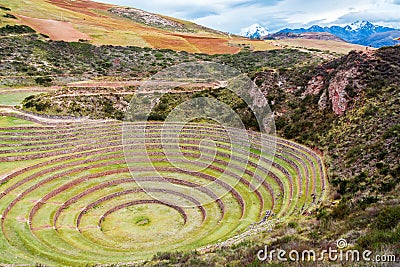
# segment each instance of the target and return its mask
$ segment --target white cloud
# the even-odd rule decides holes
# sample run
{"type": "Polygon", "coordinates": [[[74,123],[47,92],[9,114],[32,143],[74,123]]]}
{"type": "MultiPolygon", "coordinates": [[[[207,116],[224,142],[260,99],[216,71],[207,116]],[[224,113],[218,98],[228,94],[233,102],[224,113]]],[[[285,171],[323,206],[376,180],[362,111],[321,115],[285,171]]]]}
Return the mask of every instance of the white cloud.
{"type": "Polygon", "coordinates": [[[100,1],[139,8],[152,12],[163,14],[193,21],[202,25],[225,31],[238,33],[241,28],[257,23],[269,28],[272,32],[285,27],[305,27],[310,26],[315,23],[322,25],[342,24],[347,24],[360,19],[367,19],[374,23],[400,28],[400,0],[355,0],[351,1],[345,0],[328,1],[314,0],[305,1],[295,0],[206,0],[178,0],[174,1],[158,0],[149,1],[127,0],[100,0],[100,1]]]}

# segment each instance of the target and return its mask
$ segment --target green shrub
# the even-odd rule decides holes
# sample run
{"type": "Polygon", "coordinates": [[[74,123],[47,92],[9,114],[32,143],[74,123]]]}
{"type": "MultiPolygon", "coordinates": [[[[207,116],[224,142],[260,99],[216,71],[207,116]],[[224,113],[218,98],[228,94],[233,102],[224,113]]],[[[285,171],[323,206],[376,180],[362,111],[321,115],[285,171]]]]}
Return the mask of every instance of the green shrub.
{"type": "Polygon", "coordinates": [[[7,13],[4,15],[2,16],[6,18],[17,19],[14,15],[7,13]]]}
{"type": "Polygon", "coordinates": [[[396,227],[399,224],[400,220],[400,205],[396,206],[390,207],[387,207],[380,212],[375,220],[373,224],[373,227],[380,230],[392,229],[396,227]]]}
{"type": "Polygon", "coordinates": [[[400,230],[395,231],[387,230],[377,230],[375,229],[357,240],[357,244],[363,248],[368,248],[374,250],[379,249],[383,246],[386,246],[392,244],[399,244],[400,242],[400,230]]]}
{"type": "Polygon", "coordinates": [[[332,218],[337,220],[341,220],[345,218],[349,215],[351,211],[349,206],[346,202],[342,200],[339,204],[339,205],[333,208],[331,215],[332,218]]]}
{"type": "Polygon", "coordinates": [[[6,11],[11,11],[11,9],[3,6],[0,6],[0,9],[6,11]]]}
{"type": "Polygon", "coordinates": [[[10,34],[19,34],[30,33],[34,33],[35,31],[31,28],[29,26],[23,25],[7,25],[1,28],[0,29],[0,36],[4,36],[10,34]]]}
{"type": "Polygon", "coordinates": [[[346,158],[351,159],[356,158],[354,157],[359,157],[364,147],[363,145],[357,145],[353,147],[349,149],[349,150],[346,154],[346,158]]]}
{"type": "Polygon", "coordinates": [[[39,85],[46,86],[50,86],[52,82],[52,79],[49,77],[37,77],[36,79],[35,77],[35,82],[39,85]]]}
{"type": "Polygon", "coordinates": [[[383,134],[383,138],[385,139],[389,139],[390,138],[395,137],[399,138],[400,134],[400,124],[396,124],[388,128],[386,132],[383,134]]]}

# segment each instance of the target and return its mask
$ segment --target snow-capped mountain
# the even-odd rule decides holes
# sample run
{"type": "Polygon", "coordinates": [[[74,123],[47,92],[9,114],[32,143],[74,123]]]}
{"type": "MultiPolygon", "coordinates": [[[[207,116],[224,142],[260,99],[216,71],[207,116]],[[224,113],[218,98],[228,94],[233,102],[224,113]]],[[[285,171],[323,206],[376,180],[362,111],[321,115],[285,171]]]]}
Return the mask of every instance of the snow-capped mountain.
{"type": "Polygon", "coordinates": [[[392,45],[398,43],[392,38],[396,37],[400,37],[400,30],[392,28],[375,25],[367,21],[361,20],[363,21],[356,21],[350,24],[343,27],[339,26],[323,27],[316,25],[314,25],[307,29],[303,28],[297,29],[285,29],[278,32],[279,33],[292,33],[319,32],[327,32],[332,34],[348,42],[358,44],[369,46],[378,47],[392,45]]]}
{"type": "Polygon", "coordinates": [[[250,26],[242,29],[241,30],[240,35],[248,38],[255,39],[261,39],[261,37],[268,35],[268,30],[264,27],[258,24],[254,24],[250,26]]]}
{"type": "Polygon", "coordinates": [[[352,23],[351,24],[344,27],[346,30],[353,31],[357,31],[365,29],[372,29],[376,27],[376,26],[371,23],[367,21],[356,21],[352,23]]]}

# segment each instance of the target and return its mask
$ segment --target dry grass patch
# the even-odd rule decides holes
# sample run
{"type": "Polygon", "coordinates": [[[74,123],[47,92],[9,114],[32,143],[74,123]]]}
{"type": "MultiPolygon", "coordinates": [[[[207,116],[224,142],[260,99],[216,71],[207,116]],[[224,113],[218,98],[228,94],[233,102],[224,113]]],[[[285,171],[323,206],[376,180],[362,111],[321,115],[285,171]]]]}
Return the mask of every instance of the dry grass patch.
{"type": "Polygon", "coordinates": [[[279,40],[275,42],[292,47],[296,47],[294,48],[300,47],[316,49],[323,50],[323,51],[328,50],[332,52],[334,52],[342,54],[346,54],[351,51],[354,50],[365,50],[365,46],[358,45],[352,44],[345,42],[340,42],[331,40],[299,39],[287,39],[283,40],[279,40]]]}

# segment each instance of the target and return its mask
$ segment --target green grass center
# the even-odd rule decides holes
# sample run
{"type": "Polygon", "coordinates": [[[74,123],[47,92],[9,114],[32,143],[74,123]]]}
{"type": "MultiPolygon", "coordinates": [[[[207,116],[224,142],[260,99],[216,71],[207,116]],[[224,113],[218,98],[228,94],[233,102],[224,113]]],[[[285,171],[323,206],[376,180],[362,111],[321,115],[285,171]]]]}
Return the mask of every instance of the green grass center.
{"type": "Polygon", "coordinates": [[[141,226],[149,225],[151,222],[151,221],[148,217],[142,216],[138,216],[140,217],[135,218],[135,220],[134,220],[136,225],[141,226]]]}

